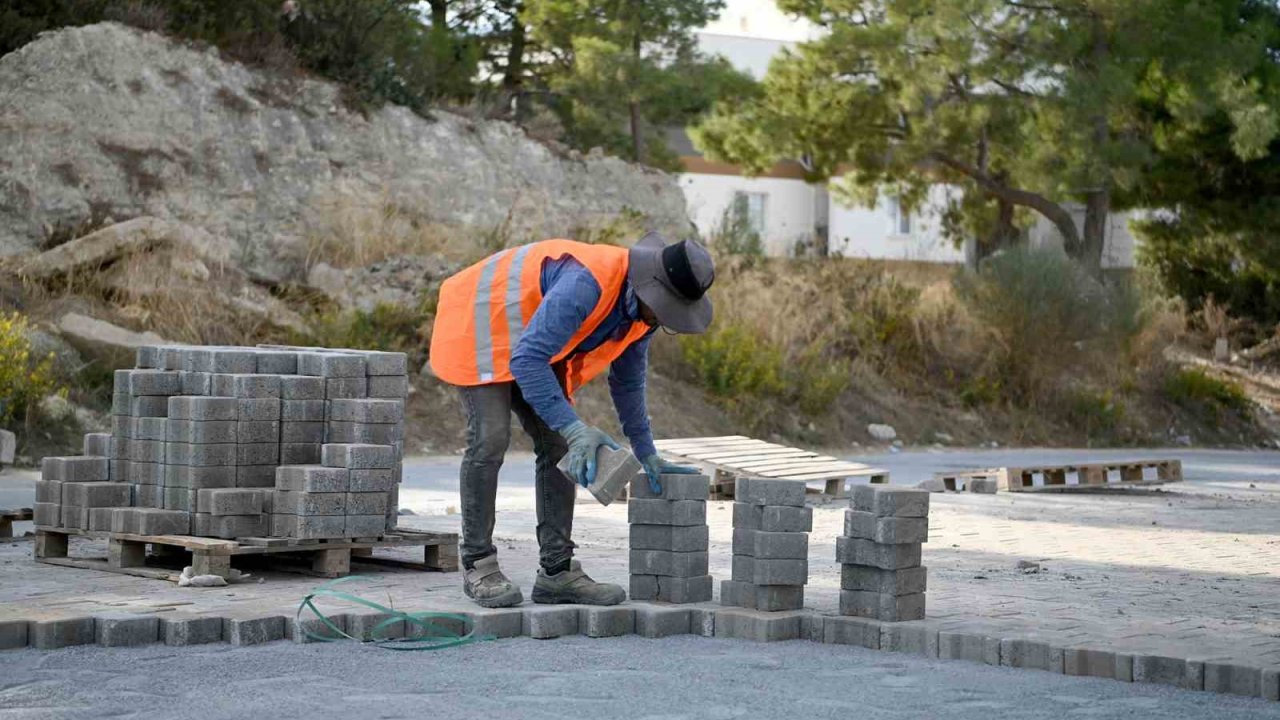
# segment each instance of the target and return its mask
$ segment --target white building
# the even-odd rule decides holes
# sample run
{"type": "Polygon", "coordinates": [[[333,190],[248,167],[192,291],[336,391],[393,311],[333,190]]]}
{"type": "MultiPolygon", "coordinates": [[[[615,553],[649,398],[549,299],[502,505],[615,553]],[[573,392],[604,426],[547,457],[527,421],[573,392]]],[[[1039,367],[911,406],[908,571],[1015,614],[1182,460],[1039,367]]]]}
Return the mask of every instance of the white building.
{"type": "MultiPolygon", "coordinates": [[[[698,153],[682,130],[671,132],[667,141],[680,156],[684,169],[678,180],[687,200],[691,218],[703,236],[712,235],[735,203],[745,211],[769,255],[786,256],[816,243],[824,245],[831,255],[944,263],[964,263],[967,251],[942,235],[940,218],[948,195],[958,190],[940,185],[932,189],[924,205],[907,213],[892,195],[881,195],[874,207],[844,205],[822,185],[807,183],[799,162],[781,162],[759,177],[745,177],[737,166],[709,161],[698,153]]],[[[820,36],[820,30],[806,21],[785,16],[772,0],[729,0],[720,18],[696,33],[702,51],[725,56],[735,67],[762,79],[772,58],[784,49],[820,36]]],[[[1109,217],[1103,267],[1133,267],[1135,240],[1127,228],[1130,214],[1122,213],[1109,217]]],[[[1061,236],[1048,221],[1042,219],[1028,233],[1032,245],[1061,245],[1061,236]]],[[[1078,227],[1083,228],[1083,208],[1074,212],[1078,227]]]]}

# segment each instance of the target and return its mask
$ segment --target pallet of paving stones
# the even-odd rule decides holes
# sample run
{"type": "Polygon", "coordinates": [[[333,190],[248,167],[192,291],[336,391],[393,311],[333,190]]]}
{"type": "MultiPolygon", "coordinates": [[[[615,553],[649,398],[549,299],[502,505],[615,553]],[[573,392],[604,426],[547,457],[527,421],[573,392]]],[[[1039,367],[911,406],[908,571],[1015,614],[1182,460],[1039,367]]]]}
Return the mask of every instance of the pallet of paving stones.
{"type": "Polygon", "coordinates": [[[13,538],[12,522],[32,521],[34,517],[34,512],[33,508],[18,508],[16,509],[0,509],[0,538],[13,538]]]}
{"type": "Polygon", "coordinates": [[[269,556],[295,564],[300,560],[310,563],[309,573],[325,577],[341,577],[350,573],[351,561],[429,571],[456,572],[459,566],[457,534],[401,529],[377,537],[308,539],[265,537],[247,537],[234,540],[178,535],[144,535],[59,528],[37,527],[35,556],[37,561],[48,564],[107,571],[177,581],[177,575],[165,569],[154,567],[175,556],[185,561],[186,553],[190,553],[190,562],[195,574],[230,577],[232,557],[269,556]],[[104,559],[71,558],[67,552],[72,535],[107,541],[108,556],[104,559]],[[424,550],[421,561],[374,556],[374,549],[421,546],[424,550]],[[148,565],[148,545],[156,558],[148,565]]]}
{"type": "Polygon", "coordinates": [[[742,436],[721,436],[660,440],[654,444],[662,453],[713,467],[717,472],[712,488],[712,499],[733,499],[733,486],[737,476],[796,481],[802,483],[824,481],[824,493],[836,497],[847,497],[849,479],[866,476],[872,484],[885,484],[889,482],[888,472],[883,469],[846,461],[805,450],[742,436]]]}
{"type": "Polygon", "coordinates": [[[1168,459],[1164,460],[1128,460],[1116,462],[1042,466],[1008,467],[936,473],[929,488],[938,491],[993,493],[998,491],[1021,492],[1066,492],[1118,488],[1154,486],[1183,481],[1181,460],[1168,459]]]}

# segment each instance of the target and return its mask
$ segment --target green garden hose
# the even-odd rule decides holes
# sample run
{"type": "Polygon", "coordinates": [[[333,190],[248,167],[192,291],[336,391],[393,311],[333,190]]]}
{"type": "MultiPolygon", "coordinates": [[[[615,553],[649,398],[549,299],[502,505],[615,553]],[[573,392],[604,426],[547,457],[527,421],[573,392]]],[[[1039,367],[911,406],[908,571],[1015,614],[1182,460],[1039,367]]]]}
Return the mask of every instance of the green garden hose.
{"type": "Polygon", "coordinates": [[[463,645],[493,638],[475,635],[473,621],[466,615],[425,611],[415,612],[398,611],[354,594],[335,589],[337,585],[365,578],[353,575],[331,581],[314,589],[302,599],[295,617],[295,627],[310,640],[318,642],[332,642],[353,641],[376,646],[384,649],[402,651],[434,650],[463,645]],[[373,609],[388,616],[370,629],[368,639],[351,636],[315,605],[313,600],[321,597],[342,600],[373,609]],[[332,634],[314,634],[302,621],[303,610],[310,610],[332,634]],[[404,631],[401,637],[385,636],[403,622],[404,631]],[[467,631],[461,634],[452,629],[459,625],[467,631]]]}

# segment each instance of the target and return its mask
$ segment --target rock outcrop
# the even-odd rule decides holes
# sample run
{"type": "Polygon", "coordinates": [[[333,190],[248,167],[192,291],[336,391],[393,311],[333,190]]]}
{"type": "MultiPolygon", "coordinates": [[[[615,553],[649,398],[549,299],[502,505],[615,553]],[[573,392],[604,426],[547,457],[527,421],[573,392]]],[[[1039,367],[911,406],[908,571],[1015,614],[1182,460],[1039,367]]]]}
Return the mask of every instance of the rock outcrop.
{"type": "Polygon", "coordinates": [[[499,229],[518,240],[567,235],[605,225],[620,215],[641,215],[648,226],[677,235],[689,230],[685,201],[673,177],[610,158],[555,151],[507,123],[473,121],[439,110],[429,120],[398,106],[386,106],[366,114],[346,108],[335,85],[311,79],[281,77],[224,60],[215,48],[201,48],[109,22],[44,34],[29,45],[0,58],[0,255],[24,254],[108,217],[120,221],[148,215],[184,223],[236,242],[238,263],[264,280],[300,279],[306,268],[306,221],[315,206],[335,201],[398,209],[429,221],[490,232],[499,229]]]}

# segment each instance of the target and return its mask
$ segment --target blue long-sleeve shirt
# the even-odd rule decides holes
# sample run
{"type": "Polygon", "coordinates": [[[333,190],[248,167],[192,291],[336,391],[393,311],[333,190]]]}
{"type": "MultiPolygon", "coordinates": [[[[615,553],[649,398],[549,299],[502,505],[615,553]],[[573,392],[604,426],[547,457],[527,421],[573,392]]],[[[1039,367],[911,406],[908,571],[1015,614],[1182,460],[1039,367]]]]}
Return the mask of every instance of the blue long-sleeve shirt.
{"type": "MultiPolygon", "coordinates": [[[[587,319],[599,301],[602,290],[590,272],[574,258],[567,256],[544,262],[540,277],[543,298],[512,353],[510,368],[525,400],[552,429],[559,431],[579,419],[567,400],[551,366],[551,359],[565,347],[587,319]]],[[[611,364],[609,376],[610,392],[625,434],[637,456],[643,458],[655,453],[647,410],[645,383],[649,334],[631,345],[611,364]]],[[[615,306],[597,328],[572,351],[571,355],[591,351],[609,339],[624,336],[639,318],[639,303],[628,282],[615,306]]]]}

